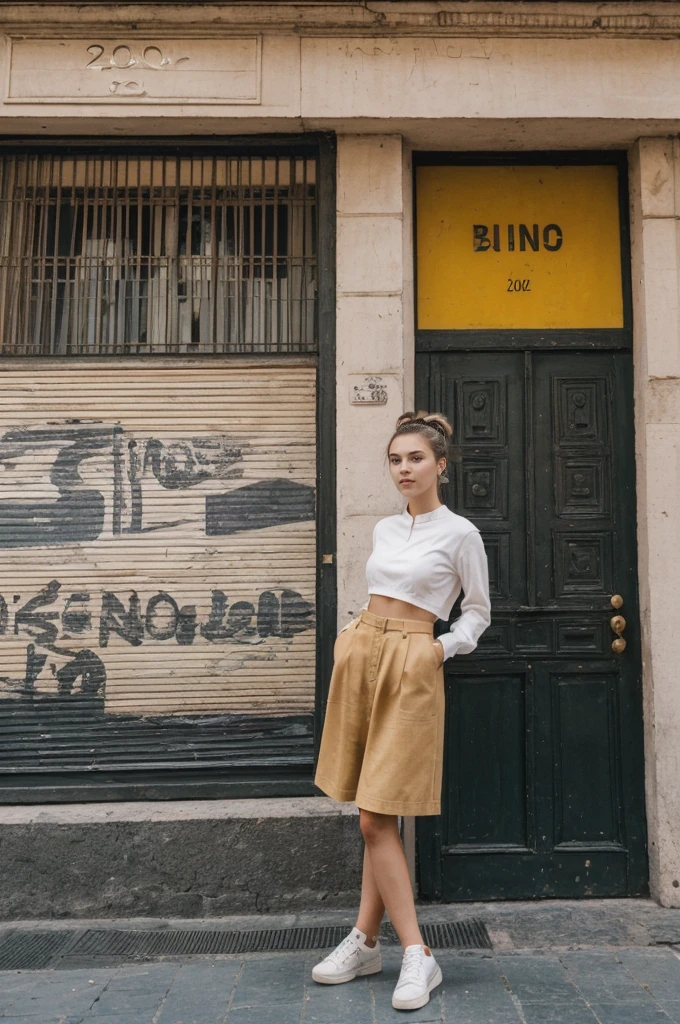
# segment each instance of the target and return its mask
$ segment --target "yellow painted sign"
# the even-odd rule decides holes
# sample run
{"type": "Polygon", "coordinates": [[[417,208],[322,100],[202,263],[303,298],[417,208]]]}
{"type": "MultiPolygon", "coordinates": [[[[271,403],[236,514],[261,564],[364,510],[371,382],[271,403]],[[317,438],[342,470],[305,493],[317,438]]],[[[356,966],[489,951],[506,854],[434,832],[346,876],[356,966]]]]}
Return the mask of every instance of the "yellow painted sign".
{"type": "Polygon", "coordinates": [[[512,166],[425,166],[417,168],[417,222],[418,328],[423,329],[504,329],[622,328],[623,311],[617,169],[613,166],[512,166]]]}

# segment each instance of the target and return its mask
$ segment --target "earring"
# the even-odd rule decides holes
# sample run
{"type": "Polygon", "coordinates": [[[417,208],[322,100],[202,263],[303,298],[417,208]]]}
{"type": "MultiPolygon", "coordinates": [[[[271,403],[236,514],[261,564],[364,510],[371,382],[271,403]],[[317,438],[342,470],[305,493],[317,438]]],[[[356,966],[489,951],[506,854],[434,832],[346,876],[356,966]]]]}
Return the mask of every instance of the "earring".
{"type": "Polygon", "coordinates": [[[447,475],[446,476],[446,471],[441,471],[443,472],[439,474],[439,478],[441,483],[449,483],[449,479],[447,475]]]}

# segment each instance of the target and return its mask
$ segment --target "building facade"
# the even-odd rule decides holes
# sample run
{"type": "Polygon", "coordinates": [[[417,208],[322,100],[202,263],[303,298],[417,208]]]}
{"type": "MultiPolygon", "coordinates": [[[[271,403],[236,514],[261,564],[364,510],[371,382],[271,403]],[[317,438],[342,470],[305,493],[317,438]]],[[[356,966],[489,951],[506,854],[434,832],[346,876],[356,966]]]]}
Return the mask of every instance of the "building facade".
{"type": "Polygon", "coordinates": [[[202,801],[202,816],[223,800],[313,801],[319,815],[336,813],[311,783],[337,631],[365,602],[364,566],[375,521],[401,508],[386,468],[385,443],[404,408],[441,409],[455,426],[446,502],[480,526],[488,552],[495,613],[477,653],[448,663],[443,816],[404,823],[419,894],[446,900],[634,895],[649,892],[665,906],[680,906],[680,708],[672,587],[680,566],[680,345],[678,215],[680,200],[680,3],[312,2],[175,4],[0,4],[3,80],[0,113],[0,416],[0,717],[3,800],[29,817],[47,803],[202,801]]]}

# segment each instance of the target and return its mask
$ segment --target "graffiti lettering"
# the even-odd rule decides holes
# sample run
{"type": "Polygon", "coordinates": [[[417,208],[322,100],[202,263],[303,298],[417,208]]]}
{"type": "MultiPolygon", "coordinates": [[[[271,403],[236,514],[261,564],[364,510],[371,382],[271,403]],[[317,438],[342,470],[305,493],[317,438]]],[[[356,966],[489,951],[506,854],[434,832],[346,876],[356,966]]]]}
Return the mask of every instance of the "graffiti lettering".
{"type": "MultiPolygon", "coordinates": [[[[98,697],[103,698],[106,680],[106,669],[100,658],[93,651],[85,649],[77,652],[71,660],[57,670],[53,664],[52,671],[57,681],[59,695],[70,696],[75,693],[87,697],[98,697]],[[80,686],[74,690],[74,683],[80,678],[80,686]]],[[[33,695],[36,691],[35,685],[47,660],[47,654],[36,652],[35,644],[29,643],[26,649],[26,666],[24,678],[20,680],[7,677],[0,677],[0,681],[11,690],[26,695],[33,695]]]]}
{"type": "Polygon", "coordinates": [[[161,592],[149,600],[146,610],[145,619],[146,633],[154,640],[168,640],[176,637],[178,645],[190,645],[193,641],[196,633],[197,623],[196,607],[192,605],[183,606],[180,610],[176,601],[168,593],[161,592]]]}
{"type": "Polygon", "coordinates": [[[114,594],[108,591],[103,593],[99,632],[99,645],[107,648],[111,632],[116,633],[133,646],[140,646],[143,640],[143,624],[141,618],[139,596],[133,591],[129,599],[127,613],[121,600],[114,594]]]}
{"type": "Polygon", "coordinates": [[[92,618],[89,610],[84,610],[71,606],[89,603],[90,595],[86,592],[73,592],[67,600],[61,618],[62,626],[66,635],[71,634],[78,634],[87,632],[91,627],[92,618]]]}
{"type": "Polygon", "coordinates": [[[224,622],[228,602],[226,596],[222,590],[216,589],[212,591],[212,599],[210,615],[206,623],[202,624],[200,628],[201,635],[206,639],[212,642],[216,642],[228,638],[229,634],[228,629],[224,622]]]}
{"type": "MultiPolygon", "coordinates": [[[[107,648],[113,635],[135,648],[146,641],[161,642],[175,641],[180,646],[192,645],[198,636],[212,644],[231,640],[248,642],[251,638],[291,637],[313,627],[313,608],[296,590],[263,591],[255,603],[243,599],[230,604],[227,594],[221,589],[211,590],[210,610],[201,622],[195,604],[180,605],[168,591],[159,591],[147,600],[145,606],[135,590],[123,596],[107,590],[102,593],[97,628],[92,595],[86,591],[76,591],[64,596],[61,582],[53,579],[34,596],[19,605],[14,614],[12,626],[14,636],[27,633],[35,645],[57,653],[70,655],[76,652],[57,646],[58,642],[97,631],[93,638],[100,648],[107,648]],[[64,602],[61,611],[56,604],[61,598],[64,602]]],[[[4,627],[6,631],[12,613],[4,596],[0,594],[0,609],[4,609],[4,627]]]]}
{"type": "Polygon", "coordinates": [[[314,492],[313,488],[285,479],[257,481],[226,494],[211,494],[206,497],[206,532],[208,536],[225,535],[276,526],[281,524],[313,520],[315,515],[314,492]]]}
{"type": "MultiPolygon", "coordinates": [[[[73,425],[22,429],[7,431],[0,439],[0,469],[4,469],[3,484],[18,491],[25,487],[26,461],[31,467],[31,472],[38,475],[32,489],[55,487],[59,495],[54,499],[0,500],[0,548],[8,548],[73,544],[96,540],[102,533],[109,509],[113,536],[174,528],[191,520],[170,517],[171,502],[159,520],[145,521],[145,483],[150,477],[167,491],[183,491],[243,477],[241,464],[249,446],[242,442],[237,445],[224,436],[195,437],[166,442],[153,438],[136,439],[118,425],[73,425]],[[97,456],[109,459],[110,487],[97,490],[84,481],[80,472],[83,462],[97,456]]],[[[315,519],[314,488],[285,478],[259,481],[221,493],[206,493],[204,500],[205,535],[220,536],[315,519]]]]}
{"type": "Polygon", "coordinates": [[[78,678],[81,682],[78,692],[86,696],[104,696],[104,692],[106,680],[106,669],[100,658],[90,650],[85,649],[79,652],[74,659],[57,671],[58,691],[61,695],[69,695],[73,693],[74,684],[78,678]]]}
{"type": "Polygon", "coordinates": [[[296,591],[285,589],[281,593],[280,599],[273,591],[264,591],[260,596],[258,604],[257,629],[260,636],[277,636],[290,637],[309,628],[308,622],[309,616],[309,606],[296,591]]]}
{"type": "Polygon", "coordinates": [[[0,594],[0,609],[4,609],[5,630],[10,627],[15,635],[28,634],[32,640],[26,645],[26,661],[23,679],[0,676],[0,684],[17,694],[33,695],[37,681],[46,665],[48,656],[40,647],[70,660],[58,668],[52,661],[49,665],[59,696],[104,699],[107,676],[106,664],[90,647],[77,651],[58,646],[59,641],[94,632],[91,642],[106,650],[113,636],[137,648],[145,642],[158,643],[173,642],[180,646],[191,646],[198,636],[212,645],[226,642],[249,645],[274,637],[290,638],[313,627],[313,607],[294,590],[263,591],[255,604],[243,599],[230,604],[227,593],[218,589],[211,591],[210,610],[200,623],[196,605],[181,605],[168,591],[160,591],[148,599],[145,606],[135,591],[123,597],[109,591],[102,592],[98,628],[91,594],[85,591],[74,591],[65,597],[60,581],[52,580],[34,596],[18,606],[11,623],[11,609],[4,596],[0,594]],[[64,602],[61,611],[56,603],[60,600],[64,602]]]}
{"type": "Polygon", "coordinates": [[[37,644],[52,649],[58,636],[58,629],[53,623],[60,618],[57,610],[36,612],[36,609],[47,607],[54,602],[62,586],[57,580],[53,580],[34,597],[30,599],[15,613],[14,622],[14,633],[18,635],[21,628],[33,636],[37,644]]]}
{"type": "MultiPolygon", "coordinates": [[[[54,701],[103,713],[124,705],[136,707],[135,684],[146,672],[159,683],[145,689],[139,706],[145,710],[165,701],[165,689],[182,709],[200,705],[207,686],[231,699],[225,677],[235,672],[237,702],[243,703],[243,678],[263,676],[263,662],[274,662],[274,673],[310,659],[310,646],[305,638],[298,644],[297,635],[314,628],[314,605],[279,578],[289,560],[284,533],[246,539],[252,532],[315,521],[315,487],[289,479],[299,462],[284,444],[285,456],[237,436],[167,436],[164,420],[150,428],[161,436],[139,436],[116,423],[71,419],[0,431],[0,549],[38,549],[20,562],[8,552],[3,575],[7,589],[0,596],[0,645],[5,675],[0,678],[0,699],[24,701],[36,711],[54,701]],[[35,582],[36,570],[61,577],[35,582]],[[250,573],[252,591],[243,592],[242,581],[250,573]],[[228,567],[238,565],[231,590],[228,567]],[[281,477],[256,476],[264,465],[266,474],[281,472],[281,477]],[[141,645],[152,649],[146,659],[138,654],[141,645]],[[205,680],[192,695],[192,681],[205,680]],[[157,576],[161,565],[169,575],[157,576]],[[44,550],[61,546],[59,553],[44,550]]],[[[291,530],[294,572],[312,532],[304,529],[291,530]]]]}
{"type": "Polygon", "coordinates": [[[105,500],[101,492],[85,485],[79,471],[82,462],[107,450],[111,451],[118,428],[84,428],[21,429],[6,432],[0,440],[0,466],[11,470],[15,460],[32,452],[43,451],[49,456],[50,449],[58,448],[49,473],[49,483],[58,490],[59,496],[53,501],[0,501],[0,547],[23,547],[57,543],[62,544],[95,540],[104,528],[105,500]]]}
{"type": "Polygon", "coordinates": [[[26,692],[31,692],[34,688],[35,683],[47,660],[47,654],[37,653],[36,652],[34,643],[28,643],[26,650],[26,666],[24,679],[20,680],[7,677],[0,677],[0,682],[7,684],[13,689],[17,689],[26,692]]]}
{"type": "Polygon", "coordinates": [[[179,646],[184,646],[191,645],[196,635],[197,627],[197,616],[195,606],[187,605],[180,608],[177,619],[176,640],[179,646]]]}
{"type": "Polygon", "coordinates": [[[164,488],[173,489],[192,487],[206,480],[214,478],[224,479],[237,474],[230,471],[230,467],[242,459],[242,451],[239,447],[220,446],[216,452],[214,442],[198,438],[188,442],[178,441],[167,445],[151,437],[146,443],[144,453],[143,472],[150,467],[155,478],[164,488]]]}

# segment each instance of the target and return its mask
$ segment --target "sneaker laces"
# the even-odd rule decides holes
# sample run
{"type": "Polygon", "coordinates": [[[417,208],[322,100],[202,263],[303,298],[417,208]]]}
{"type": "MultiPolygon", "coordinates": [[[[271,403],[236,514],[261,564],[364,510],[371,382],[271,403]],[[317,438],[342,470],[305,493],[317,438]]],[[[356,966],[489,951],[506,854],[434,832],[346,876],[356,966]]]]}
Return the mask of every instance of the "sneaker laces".
{"type": "Polygon", "coordinates": [[[356,940],[352,933],[348,933],[343,939],[337,947],[329,954],[327,959],[332,960],[337,963],[342,964],[353,953],[356,946],[356,940]]]}
{"type": "Polygon", "coordinates": [[[398,985],[403,985],[412,982],[419,982],[423,976],[423,952],[422,947],[418,946],[412,949],[408,949],[404,952],[398,985]]]}

